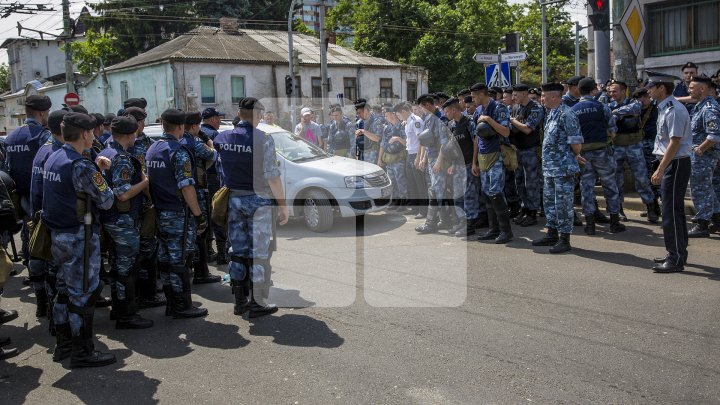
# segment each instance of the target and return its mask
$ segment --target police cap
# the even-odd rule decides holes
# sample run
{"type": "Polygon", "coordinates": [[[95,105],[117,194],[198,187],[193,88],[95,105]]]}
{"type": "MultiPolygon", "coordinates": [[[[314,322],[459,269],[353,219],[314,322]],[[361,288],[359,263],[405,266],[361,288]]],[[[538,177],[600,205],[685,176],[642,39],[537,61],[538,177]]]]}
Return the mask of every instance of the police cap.
{"type": "Polygon", "coordinates": [[[663,73],[650,71],[646,71],[648,76],[648,80],[645,88],[650,88],[654,87],[657,83],[669,83],[674,84],[676,79],[680,80],[676,76],[663,73]]]}
{"type": "Polygon", "coordinates": [[[91,130],[95,128],[96,120],[95,118],[83,113],[77,112],[69,112],[64,115],[63,120],[63,124],[66,126],[72,126],[80,128],[86,130],[91,130]]]}
{"type": "Polygon", "coordinates": [[[495,95],[504,93],[503,92],[503,90],[501,87],[497,86],[491,86],[489,90],[490,93],[494,93],[495,95]]]}
{"type": "Polygon", "coordinates": [[[561,92],[565,90],[562,84],[555,82],[549,82],[551,83],[546,83],[541,85],[541,88],[543,92],[550,92],[557,91],[561,92]]]}
{"type": "Polygon", "coordinates": [[[89,113],[87,109],[84,106],[80,105],[74,105],[76,106],[71,106],[69,107],[70,111],[84,114],[88,115],[89,113]]]}
{"type": "Polygon", "coordinates": [[[511,86],[504,88],[503,91],[504,94],[511,94],[513,91],[513,87],[511,86]]]}
{"type": "Polygon", "coordinates": [[[681,71],[683,71],[687,68],[692,68],[697,70],[699,66],[692,62],[688,62],[682,66],[681,71]]]}
{"type": "Polygon", "coordinates": [[[126,109],[130,107],[137,107],[143,109],[147,108],[147,101],[143,98],[130,98],[126,100],[125,100],[122,106],[126,109]]]}
{"type": "Polygon", "coordinates": [[[134,117],[130,115],[131,116],[123,116],[114,118],[111,123],[111,129],[112,133],[122,134],[125,135],[129,134],[133,134],[137,131],[138,127],[138,122],[134,117]]]}
{"type": "Polygon", "coordinates": [[[610,85],[618,85],[624,88],[627,88],[627,84],[623,81],[615,80],[614,79],[610,81],[610,85]]]}
{"type": "Polygon", "coordinates": [[[147,116],[147,113],[142,109],[138,107],[130,107],[126,109],[125,109],[123,113],[123,116],[132,116],[138,121],[144,120],[147,116]]]}
{"type": "Polygon", "coordinates": [[[179,125],[184,125],[185,121],[185,113],[180,110],[171,108],[164,111],[161,115],[162,121],[172,124],[179,125]]]}
{"type": "Polygon", "coordinates": [[[260,101],[253,97],[248,97],[241,99],[239,103],[239,109],[246,110],[264,110],[265,108],[260,102],[260,101]]]}
{"type": "Polygon", "coordinates": [[[338,105],[336,105],[331,107],[329,113],[332,114],[336,112],[341,112],[342,114],[342,108],[338,105]]]}
{"type": "Polygon", "coordinates": [[[486,91],[488,90],[488,87],[483,83],[476,83],[470,87],[471,92],[486,91]]]}
{"type": "Polygon", "coordinates": [[[459,104],[459,99],[457,98],[449,98],[444,104],[443,102],[442,109],[447,108],[453,105],[459,104]]]}
{"type": "Polygon", "coordinates": [[[706,76],[705,74],[700,74],[702,75],[697,75],[692,78],[691,82],[703,83],[709,86],[714,87],[714,83],[713,83],[711,78],[706,76]]]}
{"type": "Polygon", "coordinates": [[[581,92],[588,93],[588,94],[593,91],[597,87],[596,83],[594,79],[589,77],[588,77],[581,79],[578,84],[578,87],[581,92]]]}
{"type": "Polygon", "coordinates": [[[196,111],[192,112],[187,112],[185,118],[185,124],[190,125],[197,125],[201,123],[202,119],[201,113],[199,111],[196,111]]]}
{"type": "Polygon", "coordinates": [[[208,119],[217,116],[225,116],[225,114],[216,110],[214,107],[209,107],[205,109],[204,109],[202,113],[202,119],[208,119]]]}
{"type": "Polygon", "coordinates": [[[446,94],[447,93],[442,92],[438,92],[434,94],[439,98],[445,99],[446,100],[451,98],[446,94]]]}
{"type": "Polygon", "coordinates": [[[585,76],[574,76],[570,78],[566,82],[568,86],[577,86],[579,83],[584,77],[585,76]]]}
{"type": "Polygon", "coordinates": [[[367,100],[364,98],[360,98],[356,100],[354,104],[356,110],[363,109],[367,107],[367,100]]]}
{"type": "Polygon", "coordinates": [[[104,120],[103,124],[106,125],[110,125],[112,121],[116,116],[116,115],[112,113],[108,113],[104,115],[104,120]]]}
{"type": "Polygon", "coordinates": [[[93,114],[89,114],[96,120],[96,127],[103,126],[105,121],[105,117],[103,114],[97,113],[91,113],[93,114]]]}
{"type": "Polygon", "coordinates": [[[434,103],[434,99],[433,99],[432,95],[428,94],[424,94],[419,97],[418,98],[416,101],[417,104],[428,103],[434,103]]]}
{"type": "Polygon", "coordinates": [[[37,111],[46,111],[50,109],[52,105],[51,99],[47,96],[31,95],[26,98],[24,105],[27,107],[37,111]]]}
{"type": "Polygon", "coordinates": [[[645,88],[638,88],[633,92],[632,96],[634,99],[638,99],[648,95],[649,91],[645,88]]]}
{"type": "Polygon", "coordinates": [[[52,133],[59,134],[61,131],[60,123],[61,124],[65,115],[69,113],[69,111],[64,109],[59,109],[61,110],[56,110],[50,113],[48,117],[48,127],[52,133]]]}
{"type": "Polygon", "coordinates": [[[529,91],[530,89],[528,85],[522,84],[517,84],[512,87],[512,91],[518,92],[522,92],[529,91]]]}

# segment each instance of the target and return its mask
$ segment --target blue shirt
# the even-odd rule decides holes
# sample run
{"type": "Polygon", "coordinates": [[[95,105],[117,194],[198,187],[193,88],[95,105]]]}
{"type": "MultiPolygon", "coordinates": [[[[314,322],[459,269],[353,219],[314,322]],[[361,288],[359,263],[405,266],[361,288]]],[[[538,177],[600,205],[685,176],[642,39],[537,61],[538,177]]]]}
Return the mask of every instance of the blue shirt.
{"type": "Polygon", "coordinates": [[[693,145],[701,145],[706,139],[716,143],[711,149],[720,149],[720,123],[720,106],[716,100],[712,97],[708,96],[695,105],[691,114],[691,128],[693,135],[693,145]]]}
{"type": "Polygon", "coordinates": [[[573,175],[579,173],[580,169],[574,154],[569,145],[574,144],[582,144],[583,140],[578,119],[575,113],[566,104],[560,104],[557,108],[550,110],[547,114],[545,121],[545,129],[542,150],[542,163],[543,175],[549,177],[563,177],[573,175]]]}
{"type": "Polygon", "coordinates": [[[680,147],[675,156],[675,158],[690,156],[692,145],[692,135],[690,117],[688,112],[684,105],[678,101],[673,96],[670,96],[658,103],[657,135],[655,139],[653,154],[662,157],[666,152],[670,142],[670,137],[677,137],[681,138],[680,147]]]}

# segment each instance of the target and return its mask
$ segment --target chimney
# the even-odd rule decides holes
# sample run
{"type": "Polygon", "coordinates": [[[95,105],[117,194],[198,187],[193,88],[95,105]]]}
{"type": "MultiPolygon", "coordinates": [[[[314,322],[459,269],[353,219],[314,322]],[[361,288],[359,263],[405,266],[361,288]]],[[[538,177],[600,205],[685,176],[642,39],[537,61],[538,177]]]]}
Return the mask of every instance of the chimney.
{"type": "Polygon", "coordinates": [[[221,17],[219,20],[220,27],[225,33],[230,34],[238,34],[239,24],[238,20],[234,18],[221,17]]]}

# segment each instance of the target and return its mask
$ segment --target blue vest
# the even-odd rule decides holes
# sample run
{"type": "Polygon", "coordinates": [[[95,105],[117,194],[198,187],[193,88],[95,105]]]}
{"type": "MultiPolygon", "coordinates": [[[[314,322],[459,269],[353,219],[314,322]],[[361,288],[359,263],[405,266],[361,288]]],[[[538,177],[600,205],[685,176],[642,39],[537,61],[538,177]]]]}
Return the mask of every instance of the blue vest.
{"type": "MultiPolygon", "coordinates": [[[[142,211],[142,193],[140,193],[128,201],[123,202],[115,198],[113,205],[109,210],[100,210],[100,221],[103,223],[112,223],[116,222],[121,214],[128,213],[133,220],[139,219],[142,211]]],[[[126,156],[132,163],[134,170],[132,177],[130,180],[131,185],[137,185],[142,179],[142,167],[139,161],[129,153],[124,151],[120,151],[112,147],[108,147],[102,151],[99,155],[107,158],[111,161],[111,165],[110,169],[105,171],[103,175],[109,187],[113,190],[113,173],[114,167],[119,157],[126,156]]]]}
{"type": "Polygon", "coordinates": [[[41,125],[37,124],[30,124],[17,128],[5,138],[6,162],[10,175],[16,183],[16,189],[20,195],[25,195],[29,194],[31,181],[32,169],[32,162],[38,150],[47,139],[47,133],[41,125]]]}
{"type": "Polygon", "coordinates": [[[351,148],[350,139],[349,135],[347,131],[351,125],[351,121],[343,116],[341,124],[337,124],[336,120],[331,120],[328,137],[328,142],[333,150],[349,149],[351,148]]]}
{"type": "MultiPolygon", "coordinates": [[[[160,210],[183,211],[185,206],[184,202],[181,198],[181,194],[178,189],[173,158],[176,152],[181,148],[187,149],[176,140],[163,137],[160,141],[154,142],[147,151],[146,158],[146,165],[150,182],[150,193],[154,206],[160,210]]],[[[190,155],[193,168],[192,153],[188,151],[190,155]]]]}
{"type": "Polygon", "coordinates": [[[583,99],[570,109],[577,115],[580,125],[581,133],[584,139],[584,144],[595,143],[607,143],[607,123],[604,112],[604,106],[600,102],[593,100],[583,99]]]}
{"type": "MultiPolygon", "coordinates": [[[[187,132],[184,132],[183,136],[179,140],[180,144],[184,146],[190,153],[193,162],[200,164],[199,160],[200,160],[197,156],[196,151],[197,143],[198,143],[197,139],[187,132]]],[[[195,166],[193,166],[192,175],[198,185],[206,186],[206,178],[199,178],[198,168],[195,166]]],[[[205,177],[203,171],[203,177],[205,177]]]]}
{"type": "Polygon", "coordinates": [[[34,213],[42,209],[44,176],[44,166],[50,155],[61,148],[63,146],[55,142],[47,143],[39,149],[32,163],[32,171],[30,191],[31,210],[34,213]]]}
{"type": "MultiPolygon", "coordinates": [[[[208,124],[202,124],[200,128],[201,132],[205,134],[209,139],[213,140],[220,133],[208,124]]],[[[217,175],[216,165],[212,164],[206,171],[207,174],[215,176],[217,175]]]]}
{"type": "Polygon", "coordinates": [[[225,185],[232,190],[240,190],[253,191],[257,194],[266,194],[270,192],[268,181],[264,177],[263,159],[265,154],[264,147],[266,134],[243,121],[233,130],[221,132],[214,140],[214,145],[219,154],[222,163],[221,170],[225,185]]]}
{"type": "MultiPolygon", "coordinates": [[[[486,139],[478,137],[478,153],[483,154],[487,154],[500,151],[500,141],[501,135],[496,134],[491,137],[486,139]]],[[[495,100],[491,100],[486,111],[484,109],[480,115],[488,116],[495,119],[494,115],[497,107],[497,103],[495,100]]]]}
{"type": "MultiPolygon", "coordinates": [[[[52,230],[63,233],[76,233],[83,224],[82,218],[77,215],[78,194],[73,183],[73,168],[76,162],[86,158],[70,147],[63,147],[50,155],[44,167],[43,197],[42,206],[42,221],[52,230]]],[[[93,203],[93,217],[97,219],[97,209],[93,203]]]]}

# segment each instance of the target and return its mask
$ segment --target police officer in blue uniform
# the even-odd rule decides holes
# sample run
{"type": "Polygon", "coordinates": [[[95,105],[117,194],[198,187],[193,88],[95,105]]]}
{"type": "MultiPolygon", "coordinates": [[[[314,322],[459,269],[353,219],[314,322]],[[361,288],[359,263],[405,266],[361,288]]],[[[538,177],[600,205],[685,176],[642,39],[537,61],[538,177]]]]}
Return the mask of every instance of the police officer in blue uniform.
{"type": "Polygon", "coordinates": [[[100,297],[103,285],[99,278],[100,263],[98,215],[98,209],[109,209],[114,202],[113,193],[95,164],[83,156],[82,152],[91,147],[94,139],[93,131],[95,119],[82,113],[68,113],[63,117],[62,132],[65,144],[50,156],[44,166],[43,198],[42,220],[51,231],[53,260],[58,264],[58,298],[53,310],[57,343],[52,360],[59,361],[71,356],[70,367],[92,367],[113,364],[116,360],[114,355],[99,352],[94,349],[93,320],[96,300],[100,297]]]}
{"type": "MultiPolygon", "coordinates": [[[[200,130],[201,112],[187,112],[185,123],[185,132],[180,142],[184,146],[191,152],[195,167],[194,176],[196,183],[197,199],[201,210],[209,219],[209,192],[207,186],[207,168],[214,167],[217,154],[212,147],[212,141],[200,130]]],[[[221,282],[221,276],[210,274],[208,266],[209,259],[208,246],[208,239],[211,231],[208,227],[203,233],[198,233],[196,241],[197,247],[196,254],[193,261],[193,284],[203,284],[221,282]]]]}
{"type": "Polygon", "coordinates": [[[341,107],[337,105],[330,108],[330,115],[332,119],[329,125],[328,132],[328,152],[337,156],[352,158],[356,157],[356,145],[354,133],[356,129],[354,123],[344,115],[341,107]]]}
{"type": "Polygon", "coordinates": [[[23,213],[23,220],[25,224],[21,232],[23,264],[27,265],[29,258],[29,229],[27,225],[32,215],[29,198],[32,169],[32,162],[38,150],[50,137],[50,133],[46,128],[49,112],[52,105],[50,98],[46,96],[30,95],[25,99],[25,111],[27,116],[24,125],[13,130],[5,139],[5,166],[16,185],[15,192],[20,196],[20,207],[16,207],[17,211],[23,213]]]}
{"type": "Polygon", "coordinates": [[[693,97],[690,93],[690,89],[689,89],[692,78],[698,74],[698,65],[692,62],[688,62],[681,67],[683,80],[676,86],[673,92],[673,95],[677,101],[683,103],[689,112],[692,111],[695,105],[699,100],[693,97]]]}
{"type": "Polygon", "coordinates": [[[148,180],[143,171],[141,163],[129,151],[134,144],[138,125],[136,120],[131,116],[114,118],[111,124],[112,139],[109,144],[99,155],[111,160],[111,166],[104,174],[105,179],[115,196],[115,202],[109,210],[101,211],[100,218],[105,231],[112,241],[111,248],[113,252],[111,264],[111,286],[114,315],[117,329],[144,329],[152,326],[153,322],[138,315],[135,300],[135,282],[137,275],[137,262],[139,251],[139,228],[142,211],[143,193],[147,192],[148,180]]]}
{"type": "Polygon", "coordinates": [[[384,124],[379,116],[372,112],[369,104],[366,99],[360,98],[355,103],[356,112],[361,122],[355,132],[357,154],[359,159],[376,165],[379,152],[379,143],[381,139],[382,128],[384,124]]]}
{"type": "Polygon", "coordinates": [[[207,315],[206,309],[193,306],[191,295],[191,283],[189,269],[195,249],[196,234],[201,233],[208,227],[207,218],[199,206],[195,186],[196,182],[193,175],[195,167],[191,152],[179,142],[184,133],[185,113],[176,109],[167,109],[161,115],[163,136],[148,149],[146,156],[146,163],[150,185],[150,192],[157,214],[159,247],[157,260],[161,280],[167,300],[166,315],[170,315],[174,318],[184,318],[201,317],[207,315]]]}
{"type": "MultiPolygon", "coordinates": [[[[224,265],[228,264],[227,247],[227,231],[224,227],[211,223],[212,231],[208,236],[208,258],[210,262],[215,255],[215,261],[217,265],[224,265]],[[216,242],[218,253],[214,254],[212,247],[213,238],[216,242]]],[[[201,133],[197,134],[207,142],[207,139],[212,140],[219,134],[218,130],[221,124],[221,118],[226,115],[213,107],[209,107],[202,111],[202,123],[200,127],[201,133]]],[[[221,188],[216,165],[212,165],[207,171],[207,185],[209,198],[207,203],[210,203],[215,193],[221,188]]]]}
{"type": "Polygon", "coordinates": [[[579,162],[584,161],[580,155],[583,139],[578,118],[568,106],[562,102],[561,95],[564,87],[558,83],[547,83],[542,85],[542,103],[547,110],[542,148],[542,166],[544,178],[544,188],[543,193],[547,232],[543,238],[533,241],[532,246],[552,246],[548,252],[555,254],[561,253],[571,250],[570,235],[573,230],[573,197],[574,179],[579,170],[579,162]]]}
{"type": "Polygon", "coordinates": [[[278,213],[277,217],[280,225],[287,223],[288,213],[276,158],[274,142],[272,137],[257,129],[262,114],[263,106],[257,99],[250,97],[240,100],[238,115],[240,121],[233,130],[223,132],[214,139],[221,164],[219,168],[222,184],[230,189],[228,208],[228,226],[231,249],[230,273],[232,289],[235,299],[234,314],[241,315],[247,312],[249,318],[259,317],[277,312],[277,307],[267,303],[270,288],[272,244],[274,236],[273,229],[275,218],[273,205],[277,205],[278,213]]]}
{"type": "MultiPolygon", "coordinates": [[[[633,94],[633,98],[642,104],[641,119],[641,126],[643,130],[643,135],[642,146],[647,168],[647,178],[650,179],[654,171],[654,166],[657,161],[653,152],[655,139],[657,132],[657,125],[658,111],[656,102],[652,100],[646,88],[637,88],[633,94]]],[[[653,202],[653,209],[657,217],[661,214],[658,200],[660,197],[660,187],[651,184],[651,188],[654,197],[653,202]]]]}
{"type": "Polygon", "coordinates": [[[691,196],[696,210],[697,225],[689,232],[688,237],[692,238],[709,237],[711,219],[715,228],[720,228],[720,198],[713,186],[713,182],[720,159],[720,106],[714,97],[715,93],[714,85],[709,77],[703,76],[694,76],[690,84],[690,95],[699,101],[694,107],[691,113],[691,128],[693,136],[693,152],[691,156],[692,167],[690,180],[691,196]]]}
{"type": "Polygon", "coordinates": [[[585,76],[574,76],[570,78],[564,83],[567,85],[567,91],[562,97],[562,103],[569,107],[572,107],[580,101],[579,83],[585,76]]]}
{"type": "Polygon", "coordinates": [[[505,181],[505,170],[501,150],[501,144],[508,144],[510,132],[510,115],[506,106],[490,98],[486,84],[478,83],[471,87],[472,97],[478,107],[482,107],[482,112],[476,121],[476,136],[478,140],[478,162],[482,191],[487,206],[490,229],[478,238],[479,241],[492,240],[497,244],[503,244],[509,242],[513,237],[510,222],[510,212],[503,192],[505,181]]]}
{"type": "Polygon", "coordinates": [[[586,222],[585,233],[589,235],[594,235],[596,222],[595,212],[597,208],[595,201],[595,185],[598,178],[602,184],[610,215],[610,233],[617,233],[625,230],[625,226],[620,223],[619,212],[620,208],[618,188],[615,175],[616,169],[616,162],[612,155],[613,153],[612,146],[608,145],[608,137],[613,137],[616,131],[615,118],[608,106],[596,101],[594,97],[597,91],[594,79],[590,78],[585,78],[580,81],[579,88],[581,99],[571,110],[578,116],[583,142],[581,159],[581,178],[580,182],[583,210],[586,222]]]}
{"type": "Polygon", "coordinates": [[[674,85],[673,76],[648,71],[649,80],[646,86],[651,96],[658,104],[657,134],[654,152],[660,162],[651,179],[652,183],[661,186],[662,202],[662,222],[663,236],[667,253],[665,257],[656,258],[653,270],[659,273],[666,273],[682,271],[687,260],[688,233],[685,215],[684,200],[691,172],[691,158],[693,138],[689,113],[683,105],[672,96],[674,85]]]}
{"type": "MultiPolygon", "coordinates": [[[[63,109],[50,112],[48,119],[48,127],[52,136],[44,145],[40,147],[32,163],[32,174],[30,188],[30,200],[34,226],[38,225],[42,208],[44,165],[50,155],[57,150],[61,148],[64,142],[62,137],[61,126],[63,117],[70,111],[63,109]]],[[[54,327],[52,321],[52,306],[56,293],[56,282],[57,266],[54,262],[31,256],[29,260],[28,268],[30,281],[35,292],[37,301],[36,316],[41,317],[48,315],[50,319],[50,329],[54,334],[54,327]]]]}

